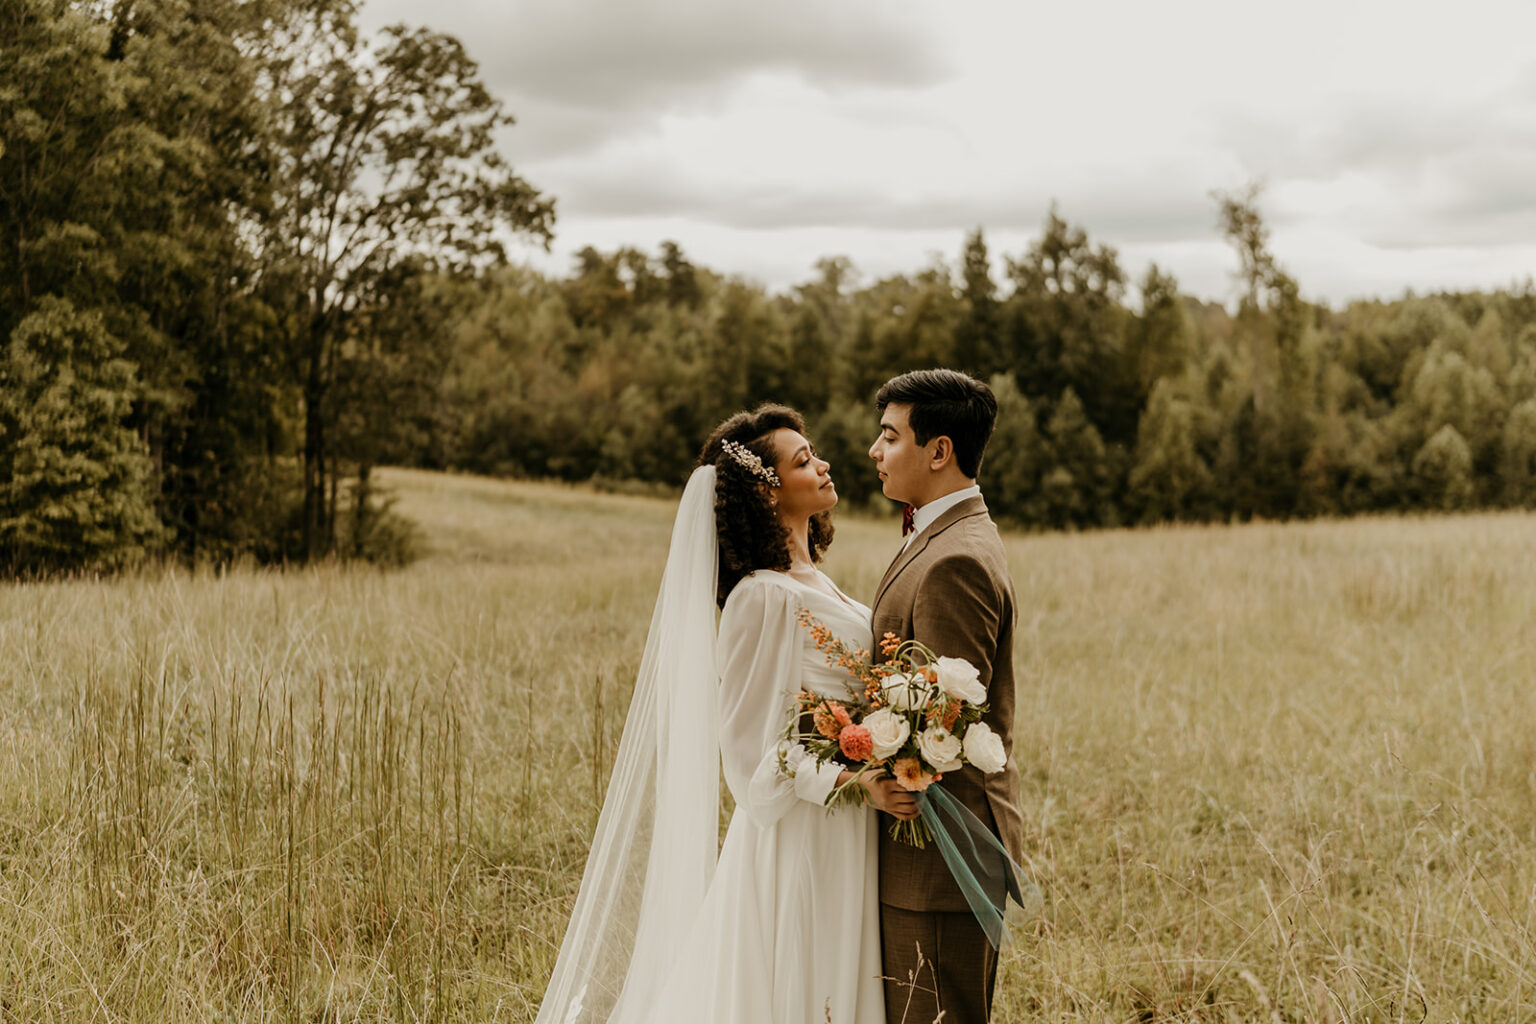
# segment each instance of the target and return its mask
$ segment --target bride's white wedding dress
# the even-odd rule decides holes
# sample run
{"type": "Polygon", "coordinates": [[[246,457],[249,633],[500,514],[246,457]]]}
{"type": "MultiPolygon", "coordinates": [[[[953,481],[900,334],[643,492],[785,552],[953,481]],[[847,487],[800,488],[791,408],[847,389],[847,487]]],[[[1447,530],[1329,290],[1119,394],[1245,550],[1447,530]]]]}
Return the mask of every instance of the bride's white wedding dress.
{"type": "Polygon", "coordinates": [[[799,745],[784,751],[793,777],[780,770],[780,743],[801,688],[834,697],[847,697],[850,675],[828,666],[797,616],[804,607],[850,647],[871,647],[870,611],[835,591],[805,585],[780,572],[753,572],[731,591],[716,626],[715,468],[707,464],[693,472],[680,503],[668,558],[615,763],[568,926],[537,1017],[537,1024],[821,1024],[884,1024],[878,923],[876,813],[859,804],[828,812],[823,803],[840,770],[816,764],[799,745]],[[718,842],[720,768],[736,804],[723,846],[718,842]]]}
{"type": "Polygon", "coordinates": [[[852,648],[871,648],[870,610],[771,570],[747,576],[729,595],[719,625],[721,755],[726,782],[737,803],[700,916],[681,946],[675,967],[654,1008],[634,1019],[743,1024],[809,1024],[829,1019],[836,1024],[884,1024],[880,961],[875,811],[859,804],[828,811],[823,804],[840,771],[836,765],[817,766],[798,746],[787,752],[794,779],[780,772],[778,749],[794,695],[803,688],[834,698],[847,698],[849,673],[829,666],[796,617],[803,606],[852,648]]]}

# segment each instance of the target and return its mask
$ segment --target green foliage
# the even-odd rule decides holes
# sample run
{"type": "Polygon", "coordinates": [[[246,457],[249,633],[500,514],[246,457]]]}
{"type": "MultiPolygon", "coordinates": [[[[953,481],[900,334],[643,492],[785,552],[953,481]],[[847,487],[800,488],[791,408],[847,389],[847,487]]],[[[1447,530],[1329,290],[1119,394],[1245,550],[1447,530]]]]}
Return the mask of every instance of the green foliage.
{"type": "MultiPolygon", "coordinates": [[[[627,476],[677,485],[691,468],[696,442],[724,414],[764,401],[782,401],[806,411],[813,438],[832,461],[845,507],[884,507],[864,459],[874,428],[873,393],[887,377],[907,369],[973,360],[983,366],[989,337],[1007,365],[990,377],[1001,409],[981,478],[996,514],[1022,527],[1085,528],[1132,522],[1301,517],[1522,501],[1523,421],[1510,411],[1536,396],[1536,320],[1536,304],[1517,293],[1358,303],[1336,313],[1310,305],[1264,247],[1243,257],[1256,269],[1254,301],[1232,313],[1179,295],[1177,281],[1154,266],[1142,279],[1140,312],[1127,308],[1117,257],[1053,211],[1040,238],[1021,258],[1007,260],[1012,291],[999,291],[981,232],[968,236],[956,268],[942,265],[861,285],[846,258],[821,260],[811,278],[783,296],[691,266],[674,243],[649,258],[629,250],[581,253],[570,280],[547,279],[525,270],[488,275],[463,298],[447,373],[445,429],[418,461],[515,475],[610,480],[627,476]],[[1453,424],[1471,456],[1469,496],[1444,479],[1442,441],[1415,471],[1415,458],[1445,424],[1453,424]],[[580,311],[600,281],[608,281],[613,308],[600,318],[580,311]],[[681,297],[664,284],[670,266],[688,266],[697,292],[681,297]]],[[[1256,206],[1239,217],[1243,245],[1268,244],[1256,206]]]]}
{"type": "Polygon", "coordinates": [[[395,511],[396,497],[388,492],[381,493],[370,472],[365,469],[351,485],[349,507],[341,525],[339,551],[342,556],[389,568],[399,568],[414,562],[422,547],[421,530],[414,522],[395,511]]]}
{"type": "Polygon", "coordinates": [[[1526,399],[1513,409],[1506,423],[1502,438],[1502,462],[1500,468],[1500,480],[1503,500],[1510,505],[1529,508],[1536,505],[1536,399],[1526,399]]]}
{"type": "Polygon", "coordinates": [[[1175,378],[1182,373],[1190,360],[1193,338],[1188,313],[1179,293],[1177,279],[1152,264],[1141,284],[1142,312],[1132,327],[1129,358],[1134,366],[1137,386],[1140,392],[1150,396],[1158,380],[1175,378]]]}
{"type": "Polygon", "coordinates": [[[1401,483],[1392,445],[1382,424],[1356,410],[1347,413],[1329,412],[1318,420],[1312,444],[1300,468],[1301,496],[1299,506],[1303,514],[1351,514],[1392,509],[1401,499],[1401,483]]]}
{"type": "MultiPolygon", "coordinates": [[[[364,40],[351,0],[180,0],[174,3],[68,4],[51,0],[12,0],[0,26],[0,339],[59,299],[98,325],[127,369],[113,427],[137,438],[150,514],[174,532],[173,550],[189,561],[308,557],[341,549],[340,481],[381,461],[418,460],[442,432],[434,421],[445,370],[449,278],[473,274],[503,260],[502,239],[515,232],[548,239],[554,205],[510,170],[495,148],[497,134],[510,122],[456,39],[402,26],[364,40]]],[[[136,516],[99,517],[99,526],[133,551],[144,533],[136,516]]],[[[108,544],[82,541],[79,560],[97,562],[108,544]]],[[[688,292],[692,268],[676,266],[674,291],[688,292]]],[[[21,425],[41,435],[57,428],[41,421],[21,425]]],[[[86,474],[116,479],[117,469],[100,466],[86,474]]],[[[120,376],[103,356],[101,381],[120,376]]]]}
{"type": "Polygon", "coordinates": [[[1011,374],[996,374],[989,382],[998,401],[998,419],[982,465],[988,503],[998,516],[1017,525],[1030,525],[1043,523],[1046,512],[1040,481],[1046,470],[1051,454],[1037,424],[1037,412],[1029,399],[1022,394],[1011,374]]]}
{"type": "Polygon", "coordinates": [[[1134,464],[1129,477],[1130,497],[1142,522],[1175,520],[1186,516],[1186,511],[1200,506],[1211,485],[1211,474],[1196,448],[1195,419],[1189,402],[1175,394],[1175,386],[1165,378],[1156,384],[1140,426],[1134,464]]]}
{"type": "Polygon", "coordinates": [[[1030,400],[1050,403],[1069,388],[1080,399],[1105,440],[1123,444],[1133,440],[1140,399],[1136,391],[1136,360],[1126,352],[1125,337],[1130,314],[1122,304],[1126,279],[1113,248],[1092,245],[1085,229],[1068,224],[1052,207],[1042,235],[1021,259],[1006,260],[1013,290],[1004,307],[1014,377],[1030,400]]]}
{"type": "Polygon", "coordinates": [[[1445,511],[1454,511],[1470,506],[1473,493],[1472,460],[1471,450],[1461,434],[1454,425],[1447,423],[1436,431],[1413,458],[1412,468],[1423,499],[1429,507],[1445,511]]]}
{"type": "Polygon", "coordinates": [[[1082,404],[1073,390],[1069,387],[1063,393],[1045,427],[1049,441],[1050,465],[1041,481],[1047,525],[1058,528],[1080,525],[1112,525],[1115,519],[1113,510],[1108,503],[1112,472],[1106,448],[1098,431],[1086,415],[1082,404]]]}
{"type": "Polygon", "coordinates": [[[0,560],[12,573],[113,567],[140,557],[162,538],[151,503],[150,464],[140,440],[124,424],[134,386],[133,366],[120,357],[120,344],[106,332],[99,315],[77,312],[67,300],[48,296],[15,329],[0,361],[0,560]]]}
{"type": "Polygon", "coordinates": [[[962,316],[955,330],[953,357],[955,366],[982,380],[1009,369],[1009,361],[1002,336],[1001,306],[997,297],[997,287],[992,278],[990,258],[982,230],[979,228],[966,239],[961,258],[962,299],[962,316]]]}

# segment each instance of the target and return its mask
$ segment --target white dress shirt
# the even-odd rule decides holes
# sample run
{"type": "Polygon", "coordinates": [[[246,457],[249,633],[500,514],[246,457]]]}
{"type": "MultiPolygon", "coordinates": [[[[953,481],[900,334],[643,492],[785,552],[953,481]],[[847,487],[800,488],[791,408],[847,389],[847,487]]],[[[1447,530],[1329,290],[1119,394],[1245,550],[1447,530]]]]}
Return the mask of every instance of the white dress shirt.
{"type": "Polygon", "coordinates": [[[903,551],[929,526],[945,512],[954,506],[967,499],[981,496],[981,490],[978,484],[947,494],[915,509],[913,519],[913,530],[905,540],[903,551]]]}

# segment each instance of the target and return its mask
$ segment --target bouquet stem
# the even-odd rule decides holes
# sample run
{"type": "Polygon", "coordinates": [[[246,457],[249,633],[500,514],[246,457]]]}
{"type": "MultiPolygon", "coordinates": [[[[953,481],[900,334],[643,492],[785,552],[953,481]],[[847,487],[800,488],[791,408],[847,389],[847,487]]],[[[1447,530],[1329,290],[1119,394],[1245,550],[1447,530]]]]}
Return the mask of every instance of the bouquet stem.
{"type": "Polygon", "coordinates": [[[889,834],[894,840],[919,849],[924,849],[932,835],[926,822],[921,818],[915,818],[907,821],[899,820],[894,821],[889,830],[889,834]]]}

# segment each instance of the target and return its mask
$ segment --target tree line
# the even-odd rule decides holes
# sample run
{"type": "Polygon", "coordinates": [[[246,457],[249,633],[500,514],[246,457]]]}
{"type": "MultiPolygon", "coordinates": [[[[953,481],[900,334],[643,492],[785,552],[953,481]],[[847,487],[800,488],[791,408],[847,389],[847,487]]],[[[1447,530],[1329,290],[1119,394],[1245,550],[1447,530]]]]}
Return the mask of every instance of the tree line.
{"type": "Polygon", "coordinates": [[[12,574],[111,567],[159,553],[192,562],[400,556],[402,528],[370,481],[373,466],[403,464],[540,478],[673,486],[685,479],[701,437],[729,412],[769,399],[800,407],[853,505],[881,505],[864,453],[875,429],[873,393],[885,378],[913,367],[954,366],[992,381],[1001,408],[982,479],[995,513],[1018,526],[1052,528],[1526,506],[1536,500],[1536,287],[1358,302],[1337,310],[1308,300],[1272,254],[1256,188],[1213,197],[1213,224],[1237,254],[1240,296],[1232,309],[1185,296],[1172,274],[1154,264],[1133,285],[1116,252],[1052,209],[1026,251],[994,261],[980,228],[965,238],[959,258],[869,283],[845,257],[821,258],[806,281],[783,293],[693,264],[674,242],[655,251],[582,249],[565,277],[507,263],[502,237],[552,238],[555,205],[498,156],[495,135],[511,122],[456,39],[400,26],[364,39],[351,0],[0,0],[0,567],[12,574]]]}
{"type": "Polygon", "coordinates": [[[1271,253],[1256,188],[1213,196],[1213,222],[1239,256],[1241,295],[1234,310],[1183,295],[1174,276],[1154,265],[1131,287],[1116,253],[1052,210],[1025,252],[994,262],[981,229],[966,237],[959,260],[861,285],[846,258],[822,259],[811,279],[782,295],[692,266],[673,243],[656,253],[583,251],[566,279],[506,267],[482,276],[451,329],[435,433],[420,453],[421,464],[519,476],[680,482],[689,472],[698,438],[729,412],[769,398],[807,411],[814,440],[831,461],[845,501],[882,504],[865,452],[875,433],[874,393],[885,378],[908,369],[951,365],[990,381],[1000,401],[999,423],[981,473],[990,504],[1000,517],[1022,527],[1073,529],[1178,521],[1235,521],[1394,511],[1524,507],[1536,500],[1536,288],[1355,302],[1340,310],[1306,301],[1271,253]]]}

